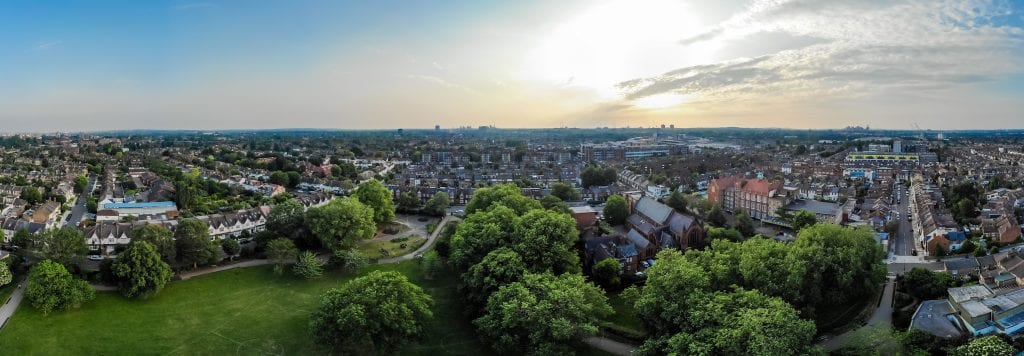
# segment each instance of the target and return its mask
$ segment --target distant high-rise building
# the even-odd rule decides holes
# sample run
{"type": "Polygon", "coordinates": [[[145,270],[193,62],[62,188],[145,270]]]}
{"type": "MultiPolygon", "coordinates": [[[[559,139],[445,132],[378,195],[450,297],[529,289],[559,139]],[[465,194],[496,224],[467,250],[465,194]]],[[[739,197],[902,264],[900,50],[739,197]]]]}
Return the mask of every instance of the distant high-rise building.
{"type": "Polygon", "coordinates": [[[660,127],[661,129],[665,129],[666,127],[666,125],[665,124],[661,124],[660,127]]]}
{"type": "Polygon", "coordinates": [[[480,161],[481,159],[481,163],[490,163],[491,161],[491,155],[487,153],[483,153],[485,154],[481,154],[480,161]]]}
{"type": "Polygon", "coordinates": [[[902,142],[899,140],[895,140],[893,143],[892,148],[892,152],[895,153],[903,153],[902,150],[902,142]]]}
{"type": "Polygon", "coordinates": [[[440,130],[440,125],[435,125],[435,130],[440,130]]]}
{"type": "Polygon", "coordinates": [[[431,162],[431,154],[427,153],[423,153],[421,156],[421,160],[423,163],[427,163],[431,162]]]}

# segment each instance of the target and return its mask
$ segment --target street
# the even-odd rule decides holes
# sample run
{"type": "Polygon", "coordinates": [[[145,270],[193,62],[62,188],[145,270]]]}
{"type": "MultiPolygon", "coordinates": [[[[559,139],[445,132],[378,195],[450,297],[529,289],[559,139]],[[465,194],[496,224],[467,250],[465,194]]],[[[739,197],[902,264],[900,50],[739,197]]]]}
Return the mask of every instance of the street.
{"type": "Polygon", "coordinates": [[[96,179],[95,175],[90,174],[89,181],[85,190],[78,197],[75,204],[72,208],[71,214],[67,218],[64,223],[65,226],[74,227],[78,226],[78,224],[82,219],[87,211],[87,203],[92,192],[95,189],[96,179]]]}
{"type": "Polygon", "coordinates": [[[900,203],[896,205],[896,211],[898,214],[899,228],[896,236],[892,237],[894,246],[893,250],[895,255],[904,256],[911,256],[915,248],[915,244],[908,212],[909,202],[908,189],[901,184],[897,183],[895,185],[896,196],[900,203]]]}

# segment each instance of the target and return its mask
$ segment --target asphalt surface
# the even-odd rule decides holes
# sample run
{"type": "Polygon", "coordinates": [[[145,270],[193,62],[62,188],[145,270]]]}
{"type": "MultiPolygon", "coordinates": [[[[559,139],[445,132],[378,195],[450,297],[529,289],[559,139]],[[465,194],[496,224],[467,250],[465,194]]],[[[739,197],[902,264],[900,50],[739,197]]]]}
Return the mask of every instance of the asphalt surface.
{"type": "Polygon", "coordinates": [[[95,189],[96,179],[95,175],[89,175],[89,182],[85,191],[81,193],[77,199],[76,203],[72,208],[71,213],[65,221],[64,225],[73,227],[77,226],[77,223],[81,221],[87,211],[87,203],[92,191],[95,189]]]}
{"type": "Polygon", "coordinates": [[[866,325],[831,338],[821,344],[827,351],[833,351],[840,348],[849,340],[861,329],[884,325],[891,325],[892,319],[892,307],[895,277],[889,277],[884,288],[882,299],[869,320],[866,325]]]}
{"type": "Polygon", "coordinates": [[[912,253],[915,248],[915,243],[908,214],[909,200],[908,189],[901,184],[897,183],[896,188],[900,202],[897,206],[897,211],[899,214],[899,227],[897,235],[893,238],[895,255],[906,256],[912,255],[912,253]]]}

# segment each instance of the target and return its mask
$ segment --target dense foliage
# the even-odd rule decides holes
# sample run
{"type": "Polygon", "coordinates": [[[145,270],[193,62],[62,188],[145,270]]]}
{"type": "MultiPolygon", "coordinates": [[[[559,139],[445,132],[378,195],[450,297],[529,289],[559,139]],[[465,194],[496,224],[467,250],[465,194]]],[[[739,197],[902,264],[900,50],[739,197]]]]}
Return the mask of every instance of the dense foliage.
{"type": "Polygon", "coordinates": [[[315,208],[311,208],[307,211],[306,220],[313,235],[317,237],[323,245],[336,253],[340,253],[354,247],[357,241],[372,238],[377,229],[374,220],[374,210],[354,198],[334,199],[326,205],[315,208]]]}
{"type": "Polygon", "coordinates": [[[433,301],[421,288],[409,282],[405,276],[396,272],[374,271],[365,276],[357,278],[338,288],[332,289],[321,297],[320,306],[312,317],[311,326],[318,340],[333,347],[335,352],[345,354],[391,354],[401,346],[421,336],[426,322],[433,317],[431,310],[433,301]]]}
{"type": "Polygon", "coordinates": [[[29,274],[25,297],[29,304],[44,314],[54,311],[65,310],[95,298],[95,291],[86,281],[74,278],[62,264],[49,260],[43,260],[33,267],[29,274]]]}
{"type": "Polygon", "coordinates": [[[139,297],[146,298],[159,292],[171,278],[173,274],[169,265],[161,259],[161,256],[153,245],[145,241],[133,241],[126,250],[122,252],[112,266],[112,270],[118,281],[119,291],[125,296],[131,298],[139,297]]]}
{"type": "Polygon", "coordinates": [[[354,193],[354,197],[373,210],[373,221],[379,224],[385,222],[393,220],[395,216],[395,206],[392,197],[392,192],[379,181],[372,179],[359,185],[354,193]]]}

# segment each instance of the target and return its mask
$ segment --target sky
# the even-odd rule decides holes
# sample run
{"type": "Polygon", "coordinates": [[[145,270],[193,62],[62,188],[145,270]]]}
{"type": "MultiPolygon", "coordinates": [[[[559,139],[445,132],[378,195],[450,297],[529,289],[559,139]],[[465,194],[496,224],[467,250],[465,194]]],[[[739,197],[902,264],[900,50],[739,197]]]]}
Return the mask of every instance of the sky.
{"type": "Polygon", "coordinates": [[[492,125],[499,127],[648,127],[663,124],[679,127],[747,127],[838,128],[855,125],[894,129],[965,129],[1024,128],[1024,1],[864,0],[570,0],[322,1],[318,0],[202,1],[7,1],[0,2],[0,132],[94,131],[116,129],[220,129],[311,128],[368,129],[420,128],[492,125]]]}

